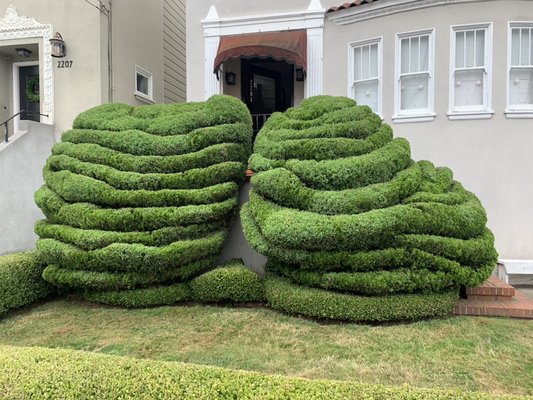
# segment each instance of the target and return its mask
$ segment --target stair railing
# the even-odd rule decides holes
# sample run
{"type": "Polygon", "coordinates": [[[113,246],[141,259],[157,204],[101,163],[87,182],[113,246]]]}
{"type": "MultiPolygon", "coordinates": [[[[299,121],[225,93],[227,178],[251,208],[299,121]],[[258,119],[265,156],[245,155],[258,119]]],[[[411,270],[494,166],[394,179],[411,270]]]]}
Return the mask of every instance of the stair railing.
{"type": "Polygon", "coordinates": [[[9,128],[8,123],[15,118],[24,113],[28,114],[29,115],[37,115],[41,116],[48,117],[48,114],[44,114],[37,112],[22,110],[12,116],[5,121],[1,123],[0,122],[0,126],[4,125],[4,130],[5,132],[4,137],[4,141],[5,143],[9,142],[9,128]]]}

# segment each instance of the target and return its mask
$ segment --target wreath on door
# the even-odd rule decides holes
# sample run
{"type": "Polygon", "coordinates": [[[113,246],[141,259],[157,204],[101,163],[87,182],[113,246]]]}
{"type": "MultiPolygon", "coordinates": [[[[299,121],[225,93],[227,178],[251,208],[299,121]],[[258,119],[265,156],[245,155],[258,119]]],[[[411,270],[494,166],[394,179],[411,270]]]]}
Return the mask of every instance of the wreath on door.
{"type": "Polygon", "coordinates": [[[40,101],[40,96],[37,90],[35,89],[38,87],[39,83],[39,78],[37,77],[33,77],[27,81],[25,92],[28,102],[33,103],[39,103],[40,101]]]}

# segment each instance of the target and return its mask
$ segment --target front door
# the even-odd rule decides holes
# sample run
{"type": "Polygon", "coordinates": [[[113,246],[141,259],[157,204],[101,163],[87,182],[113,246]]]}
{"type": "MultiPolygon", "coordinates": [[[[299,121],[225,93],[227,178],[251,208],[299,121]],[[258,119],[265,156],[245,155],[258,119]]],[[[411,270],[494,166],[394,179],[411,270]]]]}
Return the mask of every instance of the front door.
{"type": "Polygon", "coordinates": [[[39,67],[37,66],[23,66],[19,67],[19,97],[20,101],[19,110],[29,111],[30,113],[23,112],[20,116],[20,120],[30,120],[38,122],[40,121],[39,82],[39,67]]]}
{"type": "Polygon", "coordinates": [[[266,120],[273,112],[280,111],[284,111],[292,105],[293,99],[293,66],[283,61],[275,61],[271,59],[264,60],[258,59],[243,59],[241,64],[242,86],[242,98],[248,107],[252,115],[254,128],[254,135],[259,131],[266,120]]]}

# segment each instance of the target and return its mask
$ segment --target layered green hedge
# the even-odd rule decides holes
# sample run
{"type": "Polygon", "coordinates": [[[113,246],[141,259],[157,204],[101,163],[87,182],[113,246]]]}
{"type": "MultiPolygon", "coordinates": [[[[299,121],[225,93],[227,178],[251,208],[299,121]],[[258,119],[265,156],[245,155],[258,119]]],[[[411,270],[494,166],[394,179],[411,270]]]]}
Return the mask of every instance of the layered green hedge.
{"type": "Polygon", "coordinates": [[[272,115],[258,135],[249,165],[255,172],[249,201],[240,212],[245,235],[253,248],[269,257],[266,297],[272,307],[288,312],[323,318],[378,321],[421,318],[446,314],[451,311],[461,285],[476,286],[488,278],[497,261],[493,235],[486,227],[486,213],[477,197],[453,179],[453,172],[447,168],[436,168],[430,161],[411,161],[409,144],[405,139],[393,137],[391,128],[366,106],[357,106],[353,100],[328,96],[317,96],[303,101],[300,107],[272,115]]]}
{"type": "Polygon", "coordinates": [[[291,399],[295,400],[328,399],[362,399],[385,400],[393,399],[416,400],[465,400],[522,399],[518,396],[494,396],[479,392],[463,392],[458,390],[433,388],[395,387],[342,381],[310,380],[299,378],[267,375],[262,373],[233,370],[216,367],[120,357],[62,349],[26,348],[2,346],[0,350],[0,398],[93,399],[206,399],[291,399]]]}
{"type": "Polygon", "coordinates": [[[30,304],[35,301],[49,296],[54,290],[53,286],[46,282],[42,277],[42,272],[46,265],[44,261],[37,252],[27,252],[0,256],[0,317],[8,311],[30,304]]]}
{"type": "MultiPolygon", "coordinates": [[[[202,270],[201,262],[191,263],[182,267],[183,273],[188,273],[188,277],[198,275],[191,280],[179,283],[164,283],[164,274],[152,275],[145,276],[145,282],[152,277],[160,278],[159,284],[144,288],[127,289],[132,286],[131,282],[136,278],[138,274],[102,274],[88,273],[84,271],[69,271],[74,275],[67,275],[68,279],[90,280],[84,286],[92,285],[93,291],[84,291],[83,296],[88,300],[113,305],[129,307],[138,307],[175,304],[179,302],[190,301],[207,303],[220,302],[228,303],[251,302],[264,302],[265,298],[264,289],[264,281],[254,272],[247,268],[241,260],[230,260],[223,265],[199,275],[195,269],[202,270]],[[109,289],[105,291],[101,290],[104,284],[109,289]]],[[[56,268],[49,273],[56,274],[60,278],[63,271],[56,268]]],[[[214,260],[209,260],[207,267],[212,264],[214,260]]]]}
{"type": "Polygon", "coordinates": [[[132,306],[163,304],[189,299],[190,289],[187,282],[213,267],[237,210],[239,186],[243,181],[246,163],[251,151],[252,125],[250,114],[242,102],[230,96],[215,96],[203,103],[144,106],[136,108],[123,104],[105,104],[86,111],[77,117],[72,130],[65,132],[60,143],[55,145],[43,173],[45,185],[36,192],[35,199],[47,219],[36,224],[36,232],[40,237],[37,246],[47,266],[43,273],[45,279],[57,286],[76,290],[92,300],[132,306]]]}

